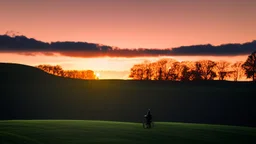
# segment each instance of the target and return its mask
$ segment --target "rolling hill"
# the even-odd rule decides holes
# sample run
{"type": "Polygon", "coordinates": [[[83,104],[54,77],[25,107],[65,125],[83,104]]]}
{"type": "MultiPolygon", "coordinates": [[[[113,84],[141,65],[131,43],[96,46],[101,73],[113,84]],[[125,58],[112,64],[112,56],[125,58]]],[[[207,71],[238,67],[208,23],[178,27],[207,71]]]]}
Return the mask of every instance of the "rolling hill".
{"type": "Polygon", "coordinates": [[[81,80],[59,77],[48,74],[36,68],[24,65],[0,63],[0,77],[1,89],[0,102],[1,112],[0,119],[4,120],[49,119],[74,119],[97,120],[109,120],[128,122],[141,122],[144,115],[149,107],[151,108],[154,121],[171,122],[200,123],[230,125],[249,126],[256,126],[256,96],[255,98],[256,87],[255,83],[247,82],[208,81],[202,82],[182,82],[160,81],[145,81],[123,80],[81,80]]]}

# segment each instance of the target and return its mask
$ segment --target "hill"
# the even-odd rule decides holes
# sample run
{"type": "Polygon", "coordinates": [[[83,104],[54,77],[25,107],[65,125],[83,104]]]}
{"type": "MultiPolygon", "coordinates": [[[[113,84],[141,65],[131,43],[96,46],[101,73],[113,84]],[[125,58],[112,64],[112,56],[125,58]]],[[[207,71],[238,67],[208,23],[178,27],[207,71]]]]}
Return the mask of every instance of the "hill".
{"type": "Polygon", "coordinates": [[[68,121],[64,120],[42,121],[43,120],[35,121],[29,121],[0,121],[0,135],[2,143],[12,143],[41,144],[45,143],[50,144],[54,144],[58,143],[65,144],[73,143],[78,144],[103,143],[101,144],[109,143],[113,144],[118,143],[127,144],[133,143],[148,144],[163,143],[182,144],[193,143],[198,144],[209,143],[213,144],[228,143],[236,144],[240,143],[253,144],[256,142],[255,138],[256,136],[256,129],[252,128],[228,126],[194,124],[172,123],[156,123],[156,127],[152,129],[143,129],[140,123],[135,123],[112,122],[104,121],[68,121]]]}
{"type": "Polygon", "coordinates": [[[99,120],[108,120],[121,121],[138,122],[142,121],[143,116],[148,108],[152,109],[153,117],[155,121],[165,121],[195,123],[222,124],[229,125],[252,126],[256,126],[256,118],[255,91],[256,87],[255,83],[245,82],[210,81],[200,82],[182,82],[160,81],[144,81],[122,80],[81,80],[58,77],[46,73],[36,68],[17,64],[10,64],[0,63],[0,78],[1,88],[0,103],[1,111],[0,119],[76,119],[99,120]]]}

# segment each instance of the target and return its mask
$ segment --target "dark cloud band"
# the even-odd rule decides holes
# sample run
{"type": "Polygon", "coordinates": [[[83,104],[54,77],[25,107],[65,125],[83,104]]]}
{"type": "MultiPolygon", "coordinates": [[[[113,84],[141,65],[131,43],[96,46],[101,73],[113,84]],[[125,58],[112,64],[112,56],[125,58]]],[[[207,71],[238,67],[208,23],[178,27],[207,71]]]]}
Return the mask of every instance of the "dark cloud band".
{"type": "Polygon", "coordinates": [[[56,42],[48,43],[29,38],[23,36],[19,36],[11,37],[7,35],[0,35],[0,52],[13,52],[28,55],[36,55],[39,53],[46,55],[53,55],[57,53],[61,55],[73,57],[100,57],[104,56],[115,57],[133,57],[156,56],[231,56],[249,54],[256,50],[256,41],[240,44],[227,44],[218,46],[206,45],[201,45],[185,46],[169,49],[156,49],[158,48],[152,49],[145,48],[135,49],[124,49],[103,45],[93,43],[81,42],[56,42]]]}

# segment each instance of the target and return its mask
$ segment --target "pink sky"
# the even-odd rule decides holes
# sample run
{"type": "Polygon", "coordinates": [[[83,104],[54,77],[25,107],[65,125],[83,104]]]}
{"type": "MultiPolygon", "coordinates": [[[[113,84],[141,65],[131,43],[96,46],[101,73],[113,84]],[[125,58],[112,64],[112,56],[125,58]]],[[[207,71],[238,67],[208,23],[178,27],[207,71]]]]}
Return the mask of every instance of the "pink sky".
{"type": "Polygon", "coordinates": [[[125,48],[136,48],[140,47],[153,48],[162,48],[175,47],[185,45],[202,44],[209,43],[216,45],[226,43],[241,43],[251,41],[256,38],[256,31],[255,27],[256,23],[256,0],[193,0],[189,1],[181,0],[131,0],[127,1],[115,0],[45,0],[40,1],[28,0],[1,0],[0,11],[1,22],[0,29],[0,33],[4,33],[8,30],[14,30],[20,32],[26,36],[49,42],[52,41],[84,41],[98,43],[125,48]]]}

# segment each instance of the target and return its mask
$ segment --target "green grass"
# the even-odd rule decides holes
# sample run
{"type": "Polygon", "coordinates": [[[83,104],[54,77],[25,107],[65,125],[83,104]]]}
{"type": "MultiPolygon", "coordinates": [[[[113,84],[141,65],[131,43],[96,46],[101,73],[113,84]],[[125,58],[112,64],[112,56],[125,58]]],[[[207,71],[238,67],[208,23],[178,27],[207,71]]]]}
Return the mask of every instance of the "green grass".
{"type": "Polygon", "coordinates": [[[245,144],[252,143],[256,143],[255,139],[256,137],[256,128],[216,125],[196,124],[174,123],[169,123],[159,122],[155,123],[155,127],[152,129],[143,129],[142,124],[138,123],[111,122],[109,121],[94,121],[72,120],[16,120],[14,121],[0,121],[0,144],[76,144],[103,143],[118,144],[125,143],[129,144],[140,143],[161,143],[159,144],[168,143],[174,144],[189,143],[193,143],[197,144],[206,143],[228,143],[232,144],[237,143],[245,144]]]}

